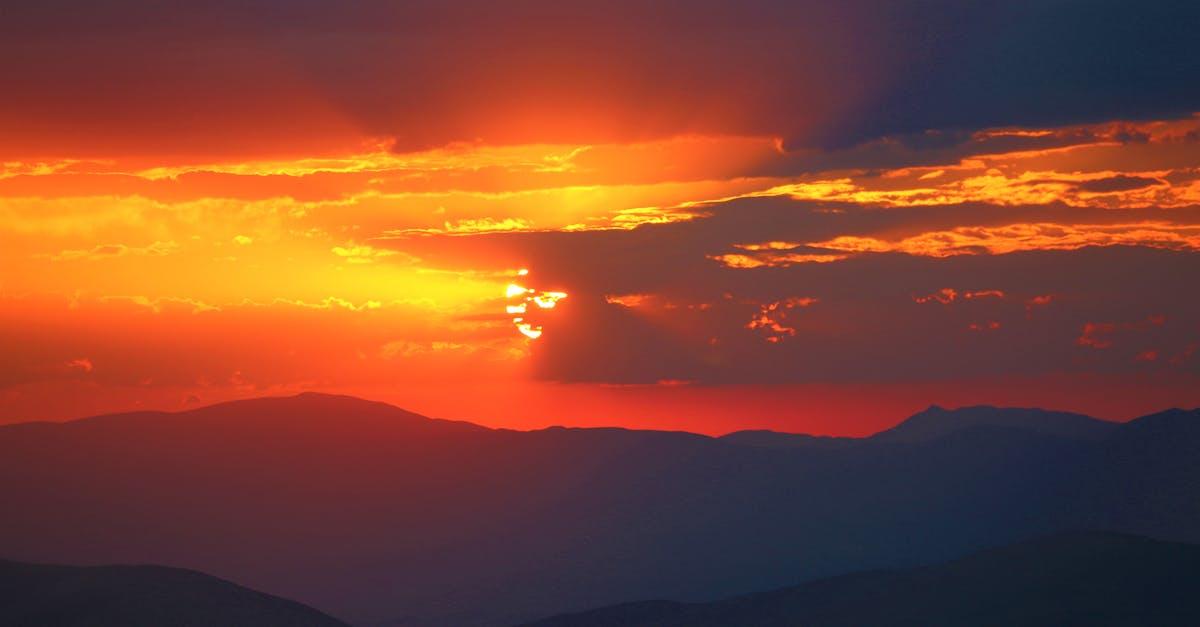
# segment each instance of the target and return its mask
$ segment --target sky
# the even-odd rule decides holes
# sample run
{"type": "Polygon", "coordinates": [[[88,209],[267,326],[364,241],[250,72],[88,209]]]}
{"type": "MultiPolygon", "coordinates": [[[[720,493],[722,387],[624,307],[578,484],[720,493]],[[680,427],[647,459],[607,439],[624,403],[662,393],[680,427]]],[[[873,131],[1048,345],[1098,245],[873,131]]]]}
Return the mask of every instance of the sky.
{"type": "Polygon", "coordinates": [[[557,424],[686,430],[714,434],[749,428],[845,435],[867,435],[931,404],[1042,406],[1120,420],[1173,406],[1200,405],[1200,45],[1200,6],[1193,2],[1064,1],[985,3],[930,0],[610,2],[252,2],[13,2],[0,12],[0,422],[54,420],[136,409],[178,410],[231,399],[319,390],[381,400],[429,415],[521,429],[557,424]]]}

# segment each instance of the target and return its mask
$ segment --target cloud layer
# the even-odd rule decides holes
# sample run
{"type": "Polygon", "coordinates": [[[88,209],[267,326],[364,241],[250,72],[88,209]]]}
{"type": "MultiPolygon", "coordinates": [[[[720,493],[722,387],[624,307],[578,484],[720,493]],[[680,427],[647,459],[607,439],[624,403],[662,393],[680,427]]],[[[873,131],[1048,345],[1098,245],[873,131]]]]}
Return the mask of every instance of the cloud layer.
{"type": "Polygon", "coordinates": [[[521,2],[358,2],[350,6],[265,0],[179,5],[131,0],[82,6],[56,1],[7,6],[0,30],[0,55],[23,62],[4,64],[0,83],[18,86],[0,104],[0,128],[6,151],[42,155],[293,153],[349,148],[365,137],[387,137],[405,151],[457,142],[500,144],[622,142],[688,134],[778,136],[788,149],[845,147],[882,137],[1006,126],[1057,126],[1117,119],[1169,118],[1196,111],[1200,89],[1190,77],[1200,74],[1200,55],[1191,39],[1200,22],[1200,7],[1185,1],[1057,0],[1033,3],[970,3],[939,1],[753,2],[521,2]]]}
{"type": "Polygon", "coordinates": [[[22,4],[4,8],[0,41],[0,83],[11,87],[0,102],[0,334],[12,357],[0,365],[0,420],[50,417],[307,389],[360,392],[429,411],[516,426],[610,422],[718,430],[724,425],[863,431],[865,416],[908,411],[933,401],[1021,403],[1129,413],[1200,401],[1200,307],[1193,287],[1200,244],[1200,97],[1199,7],[1193,2],[767,2],[535,2],[363,2],[337,7],[321,2],[22,4]],[[518,277],[538,294],[566,294],[544,311],[528,302],[521,322],[504,290],[518,277]],[[1098,379],[1120,399],[1082,394],[1098,379]],[[770,412],[744,411],[756,398],[769,399],[770,412]]]}

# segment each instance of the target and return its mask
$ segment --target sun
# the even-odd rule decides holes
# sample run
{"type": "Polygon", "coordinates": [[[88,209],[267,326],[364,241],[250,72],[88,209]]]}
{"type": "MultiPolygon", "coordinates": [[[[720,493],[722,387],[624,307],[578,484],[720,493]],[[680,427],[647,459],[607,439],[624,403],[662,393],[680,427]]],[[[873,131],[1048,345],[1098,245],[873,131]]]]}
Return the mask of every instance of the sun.
{"type": "MultiPolygon", "coordinates": [[[[505,309],[506,314],[511,315],[514,326],[520,333],[531,340],[536,340],[544,334],[544,327],[536,321],[538,310],[549,310],[554,309],[558,302],[568,296],[567,292],[557,291],[539,291],[525,286],[514,281],[507,284],[505,291],[506,304],[505,309]]],[[[522,268],[515,273],[519,277],[529,276],[528,269],[522,268]]]]}

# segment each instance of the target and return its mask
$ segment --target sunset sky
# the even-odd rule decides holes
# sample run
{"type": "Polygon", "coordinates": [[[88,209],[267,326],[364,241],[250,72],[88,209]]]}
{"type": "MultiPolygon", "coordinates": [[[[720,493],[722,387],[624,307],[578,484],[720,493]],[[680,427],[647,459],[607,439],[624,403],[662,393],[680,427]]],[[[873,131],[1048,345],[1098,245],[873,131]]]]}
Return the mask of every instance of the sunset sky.
{"type": "Polygon", "coordinates": [[[869,434],[929,405],[1001,404],[1075,410],[1114,420],[1200,401],[1200,46],[1200,4],[1161,2],[1136,14],[1109,0],[981,3],[943,1],[751,2],[328,2],[13,2],[0,17],[0,423],[138,409],[176,410],[237,398],[324,390],[382,400],[425,414],[495,426],[612,425],[719,433],[745,428],[851,435],[869,434]]]}

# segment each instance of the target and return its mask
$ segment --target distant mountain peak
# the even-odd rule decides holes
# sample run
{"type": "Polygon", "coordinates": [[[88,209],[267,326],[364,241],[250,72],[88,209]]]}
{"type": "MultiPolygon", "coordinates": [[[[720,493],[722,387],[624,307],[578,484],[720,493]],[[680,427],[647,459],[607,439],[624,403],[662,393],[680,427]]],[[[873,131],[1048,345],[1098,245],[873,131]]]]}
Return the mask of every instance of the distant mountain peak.
{"type": "Polygon", "coordinates": [[[1184,431],[1193,432],[1200,430],[1200,408],[1188,409],[1173,408],[1140,417],[1125,424],[1122,428],[1127,431],[1147,433],[1152,432],[1161,432],[1166,437],[1170,437],[1170,434],[1184,431]]]}
{"type": "MultiPolygon", "coordinates": [[[[220,424],[232,426],[241,431],[258,428],[271,429],[289,428],[289,433],[302,429],[347,433],[355,430],[375,432],[418,429],[448,430],[455,432],[488,430],[488,428],[468,422],[433,418],[412,412],[388,403],[364,399],[355,396],[308,391],[286,396],[269,396],[230,400],[177,411],[140,411],[106,414],[57,423],[45,423],[52,428],[119,428],[123,426],[151,427],[168,424],[185,425],[201,430],[211,429],[220,424]]],[[[21,428],[20,422],[3,428],[21,428]]]]}
{"type": "Polygon", "coordinates": [[[895,426],[871,436],[873,440],[891,442],[921,442],[943,437],[967,428],[980,427],[995,427],[1016,429],[1073,439],[1096,440],[1103,438],[1118,425],[1081,414],[1032,408],[1012,408],[980,405],[949,409],[933,404],[895,426]]]}
{"type": "Polygon", "coordinates": [[[1166,420],[1183,420],[1200,419],[1200,408],[1185,409],[1185,408],[1174,407],[1141,417],[1132,422],[1143,421],[1166,420]]]}

